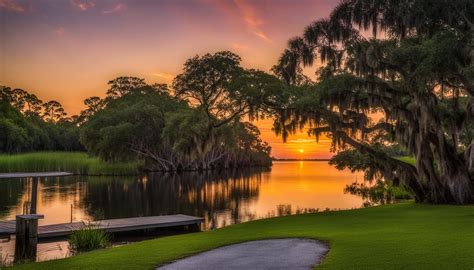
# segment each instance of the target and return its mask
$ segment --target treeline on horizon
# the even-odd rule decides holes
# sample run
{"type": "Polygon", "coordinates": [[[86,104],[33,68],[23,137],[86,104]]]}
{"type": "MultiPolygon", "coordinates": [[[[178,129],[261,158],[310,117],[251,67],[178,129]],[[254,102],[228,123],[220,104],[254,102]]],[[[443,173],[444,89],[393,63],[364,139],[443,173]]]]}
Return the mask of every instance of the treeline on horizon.
{"type": "Polygon", "coordinates": [[[201,170],[247,166],[270,166],[272,161],[270,155],[271,147],[261,140],[258,128],[243,118],[265,117],[270,115],[271,106],[264,106],[275,99],[274,94],[285,85],[276,77],[257,70],[245,69],[240,66],[240,57],[227,51],[190,58],[184,65],[183,73],[177,76],[171,88],[164,84],[147,84],[143,79],[134,77],[119,77],[110,81],[105,98],[91,97],[84,100],[86,108],[78,115],[68,117],[60,103],[56,101],[43,102],[33,94],[21,89],[13,89],[3,86],[0,90],[0,153],[14,153],[49,150],[58,151],[85,151],[108,162],[129,161],[143,161],[145,170],[162,170],[166,171],[189,170],[201,170]]]}

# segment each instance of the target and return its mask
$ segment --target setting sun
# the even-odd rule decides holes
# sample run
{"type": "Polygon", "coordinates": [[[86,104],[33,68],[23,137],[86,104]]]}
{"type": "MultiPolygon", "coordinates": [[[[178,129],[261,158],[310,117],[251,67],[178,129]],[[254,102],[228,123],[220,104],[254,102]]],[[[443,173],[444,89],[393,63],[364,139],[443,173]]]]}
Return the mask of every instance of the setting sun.
{"type": "Polygon", "coordinates": [[[304,149],[299,149],[298,151],[301,153],[305,152],[304,151],[304,149]]]}

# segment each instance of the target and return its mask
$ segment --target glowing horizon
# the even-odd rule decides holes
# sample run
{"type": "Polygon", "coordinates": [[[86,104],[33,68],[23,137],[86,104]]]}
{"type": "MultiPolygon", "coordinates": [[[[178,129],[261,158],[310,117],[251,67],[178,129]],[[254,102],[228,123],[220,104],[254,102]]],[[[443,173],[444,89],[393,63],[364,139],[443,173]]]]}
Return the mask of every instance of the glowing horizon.
{"type": "MultiPolygon", "coordinates": [[[[0,85],[23,89],[35,94],[44,101],[58,100],[70,115],[78,114],[84,107],[83,100],[91,96],[104,97],[108,81],[119,76],[134,76],[143,78],[149,83],[170,83],[176,74],[180,74],[183,62],[197,54],[211,53],[222,50],[229,50],[241,55],[243,67],[258,69],[269,72],[285,47],[288,39],[301,33],[306,26],[313,21],[327,16],[338,1],[326,0],[267,1],[233,0],[224,1],[210,0],[176,1],[166,0],[154,1],[108,0],[104,1],[88,0],[48,1],[44,0],[0,0],[1,27],[0,32],[0,85]]],[[[273,156],[280,158],[330,158],[328,138],[322,138],[318,144],[304,133],[294,135],[285,143],[271,131],[271,120],[256,122],[262,133],[262,139],[270,143],[273,156]]],[[[309,70],[308,75],[315,73],[309,70]]]]}

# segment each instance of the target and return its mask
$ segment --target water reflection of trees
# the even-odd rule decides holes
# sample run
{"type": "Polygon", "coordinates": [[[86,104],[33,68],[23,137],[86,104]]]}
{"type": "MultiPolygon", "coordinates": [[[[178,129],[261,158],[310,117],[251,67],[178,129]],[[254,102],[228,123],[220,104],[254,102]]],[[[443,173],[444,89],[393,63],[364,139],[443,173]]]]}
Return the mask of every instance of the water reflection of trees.
{"type": "Polygon", "coordinates": [[[203,172],[187,172],[176,174],[153,173],[141,178],[115,178],[111,180],[102,181],[98,178],[89,178],[88,191],[83,201],[84,206],[89,214],[95,218],[116,218],[136,216],[175,214],[185,214],[205,217],[206,228],[218,227],[254,219],[256,214],[249,208],[249,203],[258,197],[262,171],[257,169],[244,169],[240,170],[234,170],[203,172]]]}
{"type": "MultiPolygon", "coordinates": [[[[2,180],[0,187],[0,218],[4,218],[12,213],[29,213],[33,204],[34,192],[34,182],[33,178],[20,178],[16,179],[12,179],[2,180]]],[[[79,201],[81,197],[85,194],[87,182],[80,176],[74,176],[70,177],[48,177],[39,179],[37,190],[37,196],[39,196],[43,205],[48,205],[48,204],[58,200],[64,203],[68,203],[72,201],[79,201]]]]}
{"type": "Polygon", "coordinates": [[[10,213],[9,212],[10,208],[17,206],[20,202],[23,195],[27,187],[28,182],[26,178],[23,179],[1,180],[0,197],[0,218],[3,218],[10,213]]]}

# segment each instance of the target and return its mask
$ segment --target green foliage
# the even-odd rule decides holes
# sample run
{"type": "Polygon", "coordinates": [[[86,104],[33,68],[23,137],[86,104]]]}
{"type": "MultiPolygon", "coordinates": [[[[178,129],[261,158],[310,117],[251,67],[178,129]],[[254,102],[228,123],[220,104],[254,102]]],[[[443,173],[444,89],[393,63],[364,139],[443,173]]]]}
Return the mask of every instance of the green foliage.
{"type": "Polygon", "coordinates": [[[200,110],[204,111],[208,117],[211,125],[217,127],[232,121],[243,116],[256,117],[263,115],[267,115],[272,111],[276,109],[276,105],[281,103],[286,85],[274,76],[261,71],[251,69],[247,70],[240,66],[241,57],[229,51],[221,51],[214,54],[207,54],[189,59],[185,62],[183,72],[177,76],[173,82],[173,87],[176,97],[187,101],[194,105],[200,110]]]}
{"type": "Polygon", "coordinates": [[[411,195],[404,188],[399,186],[395,186],[389,181],[385,181],[378,179],[374,184],[370,185],[363,183],[355,182],[345,187],[344,192],[354,195],[360,196],[364,201],[364,206],[367,207],[381,204],[385,204],[394,203],[400,200],[405,200],[412,199],[411,195]]]}
{"type": "Polygon", "coordinates": [[[19,265],[17,269],[103,269],[151,269],[178,259],[222,246],[253,240],[287,238],[307,238],[327,241],[331,249],[317,269],[424,269],[428,270],[441,269],[471,269],[474,264],[474,253],[472,246],[474,235],[472,228],[474,206],[427,205],[423,204],[403,203],[355,210],[314,213],[281,217],[248,222],[211,231],[167,237],[132,244],[120,247],[82,254],[67,259],[19,265]]]}
{"type": "Polygon", "coordinates": [[[90,157],[87,153],[81,152],[35,152],[33,153],[25,153],[9,155],[4,154],[0,156],[0,171],[5,173],[10,172],[34,172],[57,171],[64,171],[84,175],[129,175],[138,174],[141,164],[136,162],[125,163],[121,162],[109,163],[105,162],[96,157],[90,157]]]}
{"type": "Polygon", "coordinates": [[[41,119],[38,111],[33,107],[32,102],[28,99],[31,95],[21,89],[21,91],[27,94],[16,95],[14,90],[11,97],[0,99],[0,153],[14,153],[32,151],[52,150],[61,151],[79,151],[84,150],[83,146],[79,143],[79,131],[75,124],[55,116],[52,121],[49,117],[47,122],[41,119]],[[10,98],[14,100],[9,102],[10,98]]]}
{"type": "MultiPolygon", "coordinates": [[[[106,161],[131,161],[144,160],[146,170],[163,170],[167,171],[186,170],[201,170],[245,166],[267,166],[271,164],[270,153],[270,147],[261,141],[259,132],[249,123],[243,124],[240,120],[240,114],[221,119],[219,114],[204,110],[200,107],[191,107],[184,101],[170,96],[162,87],[142,86],[138,89],[133,89],[133,84],[127,91],[108,99],[104,108],[90,117],[88,121],[81,126],[81,141],[88,151],[106,161]]],[[[215,109],[220,110],[222,114],[234,114],[234,111],[225,111],[229,108],[219,103],[215,109]]]]}
{"type": "Polygon", "coordinates": [[[86,123],[81,127],[81,141],[90,153],[94,154],[107,161],[132,160],[136,160],[143,156],[145,151],[151,151],[162,146],[161,134],[165,124],[165,113],[174,111],[186,105],[174,100],[166,94],[156,93],[143,94],[141,93],[132,93],[122,97],[109,101],[104,109],[98,112],[86,123]]]}
{"type": "Polygon", "coordinates": [[[0,100],[0,152],[5,152],[10,153],[31,150],[43,146],[47,143],[47,136],[46,132],[26,119],[22,114],[7,102],[3,100],[0,100]]]}
{"type": "Polygon", "coordinates": [[[70,251],[74,254],[105,248],[111,245],[111,234],[108,233],[101,229],[97,228],[97,226],[91,223],[89,223],[82,228],[78,230],[73,231],[69,237],[68,240],[70,251]]]}

